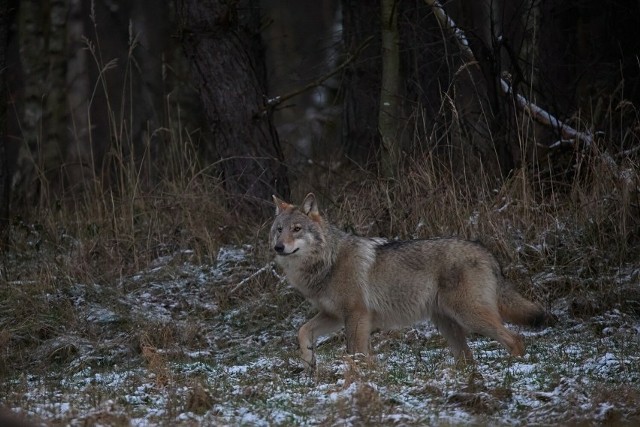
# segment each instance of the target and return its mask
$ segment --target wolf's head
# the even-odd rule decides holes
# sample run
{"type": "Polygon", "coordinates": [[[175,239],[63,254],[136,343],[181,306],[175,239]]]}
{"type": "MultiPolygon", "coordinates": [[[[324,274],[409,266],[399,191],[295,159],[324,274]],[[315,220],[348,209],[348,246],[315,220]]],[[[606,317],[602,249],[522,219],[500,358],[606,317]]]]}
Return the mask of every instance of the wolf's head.
{"type": "Polygon", "coordinates": [[[325,222],[319,212],[316,198],[313,193],[308,193],[300,207],[287,203],[273,196],[273,200],[276,207],[276,216],[270,232],[270,242],[278,258],[290,256],[303,256],[317,249],[325,240],[325,222]]]}

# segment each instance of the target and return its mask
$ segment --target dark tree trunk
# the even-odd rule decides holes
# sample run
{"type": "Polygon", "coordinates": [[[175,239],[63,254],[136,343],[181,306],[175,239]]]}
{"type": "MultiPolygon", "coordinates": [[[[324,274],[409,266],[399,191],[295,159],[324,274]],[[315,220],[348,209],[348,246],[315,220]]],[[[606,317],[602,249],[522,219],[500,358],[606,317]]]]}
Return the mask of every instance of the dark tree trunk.
{"type": "Polygon", "coordinates": [[[343,43],[347,52],[353,52],[370,36],[375,36],[359,56],[345,71],[342,82],[342,90],[344,95],[342,144],[347,156],[358,163],[365,164],[376,160],[376,155],[380,145],[380,136],[378,130],[378,120],[382,69],[381,52],[381,16],[380,1],[370,1],[342,0],[343,24],[343,43]]]}
{"type": "Polygon", "coordinates": [[[70,140],[67,125],[68,112],[66,79],[67,67],[67,24],[69,4],[67,0],[48,0],[49,13],[47,49],[48,65],[47,69],[45,110],[43,120],[46,133],[43,137],[43,152],[46,168],[44,172],[51,171],[47,177],[49,184],[55,189],[57,194],[62,194],[64,159],[68,150],[70,140]]]}
{"type": "Polygon", "coordinates": [[[52,0],[46,1],[31,0],[19,2],[19,44],[24,86],[24,102],[20,129],[24,139],[17,161],[14,179],[15,200],[18,205],[30,206],[49,200],[50,190],[61,190],[63,184],[62,177],[63,161],[69,138],[67,123],[66,84],[66,71],[67,59],[66,54],[67,18],[68,4],[67,0],[52,0]]]}
{"type": "Polygon", "coordinates": [[[382,41],[381,57],[382,65],[382,71],[378,123],[378,128],[382,144],[381,157],[381,165],[384,176],[390,178],[395,176],[399,167],[400,148],[399,115],[401,100],[399,96],[400,80],[400,51],[397,18],[398,13],[396,0],[381,0],[381,13],[382,23],[381,27],[382,41]]]}
{"type": "Polygon", "coordinates": [[[6,69],[7,43],[10,23],[9,14],[9,0],[0,0],[0,248],[2,247],[8,235],[9,223],[9,217],[10,187],[11,175],[9,169],[6,128],[6,107],[7,103],[6,84],[6,69]]]}
{"type": "Polygon", "coordinates": [[[24,142],[21,146],[13,177],[15,194],[14,200],[17,205],[34,206],[41,200],[43,179],[41,172],[46,170],[45,161],[42,155],[42,145],[39,136],[41,134],[44,111],[42,99],[46,92],[45,85],[45,77],[47,73],[46,36],[47,18],[46,11],[38,1],[29,0],[20,3],[18,14],[18,36],[24,88],[21,124],[21,132],[24,142]]]}
{"type": "MultiPolygon", "coordinates": [[[[429,5],[424,2],[400,2],[396,3],[400,44],[399,73],[401,84],[398,90],[395,116],[398,138],[396,142],[400,160],[407,158],[403,154],[432,148],[414,146],[414,142],[436,141],[436,148],[449,156],[452,164],[468,167],[470,161],[477,167],[479,159],[486,163],[496,162],[494,148],[486,139],[488,133],[485,128],[487,108],[481,108],[487,93],[477,96],[478,82],[482,83],[482,76],[478,71],[462,70],[453,49],[447,47],[443,41],[443,31],[432,13],[429,5]],[[454,96],[456,112],[465,112],[459,116],[448,110],[450,95],[454,96]],[[435,139],[431,130],[435,125],[438,129],[437,134],[447,134],[447,138],[435,139]]],[[[382,86],[381,33],[380,2],[357,2],[353,0],[342,0],[343,22],[343,42],[347,52],[353,51],[367,37],[373,35],[374,39],[353,64],[345,70],[342,86],[344,97],[343,124],[343,145],[346,155],[360,163],[374,160],[381,147],[379,123],[375,119],[379,117],[380,101],[379,95],[382,86]]]]}
{"type": "Polygon", "coordinates": [[[573,0],[562,2],[542,2],[540,6],[541,17],[538,32],[538,45],[540,52],[540,72],[541,87],[549,99],[550,108],[554,114],[569,111],[577,106],[585,106],[584,101],[595,95],[600,96],[604,93],[617,91],[622,78],[624,85],[624,97],[636,104],[640,104],[640,69],[637,56],[640,49],[640,37],[638,37],[638,28],[640,24],[640,2],[632,0],[615,1],[573,0]]]}
{"type": "Polygon", "coordinates": [[[506,177],[515,166],[513,150],[517,145],[513,147],[509,136],[506,124],[506,105],[499,82],[502,74],[501,50],[495,35],[496,31],[507,40],[511,40],[512,33],[502,22],[512,23],[515,19],[520,26],[520,21],[514,16],[508,17],[507,2],[496,2],[491,3],[475,2],[457,3],[452,9],[453,14],[459,16],[456,23],[465,29],[468,42],[478,62],[478,69],[473,68],[469,69],[467,79],[473,83],[468,91],[473,95],[464,94],[464,98],[475,98],[466,120],[472,124],[472,131],[483,135],[482,148],[478,149],[484,165],[506,177]],[[495,155],[498,164],[492,164],[495,155]],[[500,27],[500,32],[494,29],[500,27]]]}
{"type": "Polygon", "coordinates": [[[179,5],[179,16],[183,25],[183,44],[190,63],[195,82],[199,89],[206,116],[212,131],[214,152],[222,170],[225,188],[232,199],[233,205],[248,211],[258,206],[271,209],[267,203],[272,193],[289,198],[289,187],[280,144],[269,113],[264,111],[265,99],[266,77],[263,46],[259,32],[260,22],[259,2],[255,0],[228,1],[220,0],[182,0],[179,5]]]}
{"type": "MultiPolygon", "coordinates": [[[[121,167],[123,160],[138,171],[135,178],[140,184],[152,186],[158,151],[167,146],[161,139],[164,132],[156,132],[162,128],[163,103],[170,98],[163,91],[163,60],[171,55],[173,48],[170,27],[170,2],[159,2],[151,0],[140,0],[117,3],[117,12],[111,10],[116,3],[100,1],[71,0],[70,33],[72,58],[70,75],[75,77],[71,83],[70,100],[75,118],[79,124],[78,133],[79,142],[69,155],[69,163],[85,164],[94,162],[97,168],[103,171],[96,175],[107,184],[115,184],[121,188],[127,187],[132,176],[128,176],[121,167]],[[85,34],[96,47],[96,59],[81,46],[85,34]],[[89,136],[92,142],[91,151],[87,152],[88,145],[82,142],[83,133],[89,136]],[[103,72],[105,65],[113,60],[117,60],[117,67],[103,72]],[[83,95],[88,87],[92,92],[89,97],[83,95]],[[81,127],[85,123],[92,125],[85,130],[81,127]],[[84,77],[87,81],[81,81],[77,77],[84,77]],[[84,16],[84,22],[77,19],[84,16]],[[90,99],[89,106],[84,104],[90,99]],[[97,89],[93,90],[97,81],[97,89]]],[[[176,92],[172,92],[171,99],[175,99],[176,92]]],[[[86,172],[78,169],[75,174],[86,172]]]]}

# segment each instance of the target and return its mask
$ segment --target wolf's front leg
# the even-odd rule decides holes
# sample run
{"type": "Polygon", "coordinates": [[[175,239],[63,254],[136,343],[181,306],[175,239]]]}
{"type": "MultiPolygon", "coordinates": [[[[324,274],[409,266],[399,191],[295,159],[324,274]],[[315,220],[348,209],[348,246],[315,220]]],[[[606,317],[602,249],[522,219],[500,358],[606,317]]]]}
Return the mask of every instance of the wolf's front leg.
{"type": "Polygon", "coordinates": [[[320,312],[308,322],[301,327],[298,333],[298,337],[301,354],[301,357],[305,363],[306,367],[311,368],[315,366],[315,342],[319,337],[324,336],[339,330],[342,326],[342,320],[323,312],[320,312]]]}
{"type": "Polygon", "coordinates": [[[369,350],[369,341],[371,330],[371,315],[367,309],[358,307],[351,310],[345,318],[345,330],[347,350],[348,354],[353,354],[357,353],[368,354],[369,350]]]}

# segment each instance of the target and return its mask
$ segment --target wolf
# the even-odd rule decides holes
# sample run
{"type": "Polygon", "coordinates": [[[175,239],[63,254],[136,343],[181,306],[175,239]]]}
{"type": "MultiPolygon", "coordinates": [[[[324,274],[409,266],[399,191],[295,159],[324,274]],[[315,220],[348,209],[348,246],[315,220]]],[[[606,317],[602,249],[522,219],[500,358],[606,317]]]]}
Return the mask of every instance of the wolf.
{"type": "Polygon", "coordinates": [[[497,340],[513,356],[523,356],[525,349],[522,337],[504,326],[503,321],[521,325],[540,326],[552,323],[552,317],[539,305],[526,299],[503,277],[499,263],[493,255],[479,243],[456,238],[419,239],[400,241],[355,236],[342,231],[320,214],[316,197],[310,192],[299,208],[273,196],[276,214],[270,233],[270,243],[275,253],[275,260],[285,273],[288,282],[319,310],[318,314],[299,329],[298,338],[302,359],[307,367],[315,367],[315,340],[345,328],[347,352],[368,354],[371,331],[405,327],[429,318],[445,338],[456,360],[463,363],[473,363],[473,356],[466,339],[468,333],[478,333],[497,340]]]}

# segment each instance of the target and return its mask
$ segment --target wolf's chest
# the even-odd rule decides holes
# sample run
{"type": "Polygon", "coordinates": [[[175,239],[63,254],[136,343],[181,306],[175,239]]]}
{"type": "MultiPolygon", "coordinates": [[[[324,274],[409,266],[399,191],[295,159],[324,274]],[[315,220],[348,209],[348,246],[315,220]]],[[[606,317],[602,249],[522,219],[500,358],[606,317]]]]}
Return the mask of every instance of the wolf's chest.
{"type": "Polygon", "coordinates": [[[296,271],[297,272],[286,273],[289,284],[300,292],[304,297],[315,305],[320,306],[324,305],[324,301],[330,299],[330,289],[326,280],[296,271]]]}
{"type": "Polygon", "coordinates": [[[315,298],[306,298],[311,303],[313,307],[319,311],[332,315],[337,318],[343,318],[343,311],[341,306],[339,302],[327,295],[325,295],[315,298]]]}
{"type": "Polygon", "coordinates": [[[299,291],[305,299],[311,303],[316,308],[322,311],[338,315],[340,315],[337,300],[339,300],[338,295],[335,295],[335,291],[331,285],[331,275],[326,273],[322,274],[309,274],[309,270],[303,270],[295,268],[285,269],[285,273],[289,285],[299,291]]]}

